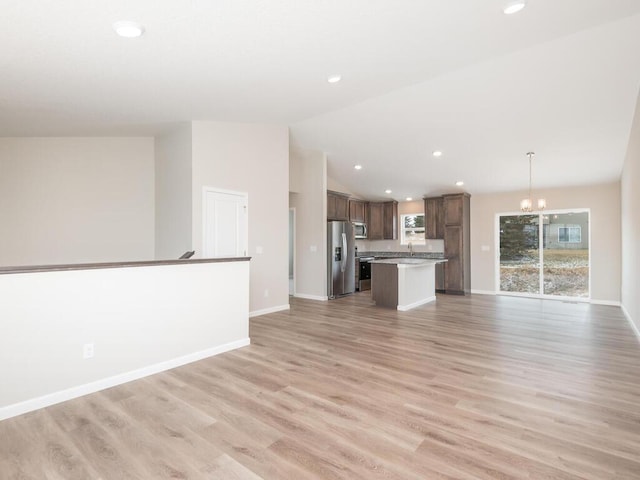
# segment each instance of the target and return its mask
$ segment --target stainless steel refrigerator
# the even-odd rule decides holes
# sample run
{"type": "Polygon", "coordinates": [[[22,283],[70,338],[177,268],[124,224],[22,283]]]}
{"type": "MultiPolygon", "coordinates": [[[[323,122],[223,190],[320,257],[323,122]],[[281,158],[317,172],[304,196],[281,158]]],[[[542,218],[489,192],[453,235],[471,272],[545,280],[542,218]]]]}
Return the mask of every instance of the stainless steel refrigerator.
{"type": "Polygon", "coordinates": [[[328,227],[328,297],[333,298],[355,292],[355,240],[353,227],[350,222],[334,221],[329,221],[328,227]]]}

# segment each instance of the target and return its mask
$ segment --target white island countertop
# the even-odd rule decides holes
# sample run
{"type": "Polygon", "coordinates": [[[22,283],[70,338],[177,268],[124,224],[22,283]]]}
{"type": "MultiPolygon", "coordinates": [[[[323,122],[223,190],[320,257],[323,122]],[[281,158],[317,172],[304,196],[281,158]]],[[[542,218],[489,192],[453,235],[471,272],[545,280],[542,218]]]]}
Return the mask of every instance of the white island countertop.
{"type": "Polygon", "coordinates": [[[424,266],[447,262],[447,259],[442,258],[438,259],[430,258],[408,257],[399,257],[395,258],[386,258],[373,260],[369,263],[390,264],[394,264],[398,265],[398,268],[408,268],[424,266]]]}

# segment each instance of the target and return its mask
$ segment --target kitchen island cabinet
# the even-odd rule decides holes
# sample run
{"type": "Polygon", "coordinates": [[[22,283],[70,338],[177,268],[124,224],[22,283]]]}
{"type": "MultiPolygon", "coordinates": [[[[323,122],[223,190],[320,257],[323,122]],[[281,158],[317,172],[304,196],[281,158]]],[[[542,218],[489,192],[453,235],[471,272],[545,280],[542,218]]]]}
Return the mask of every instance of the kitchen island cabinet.
{"type": "Polygon", "coordinates": [[[447,261],[443,259],[424,259],[412,257],[413,258],[392,258],[375,260],[371,262],[372,270],[372,298],[377,306],[394,308],[400,311],[405,311],[436,300],[435,291],[435,265],[447,261]]]}

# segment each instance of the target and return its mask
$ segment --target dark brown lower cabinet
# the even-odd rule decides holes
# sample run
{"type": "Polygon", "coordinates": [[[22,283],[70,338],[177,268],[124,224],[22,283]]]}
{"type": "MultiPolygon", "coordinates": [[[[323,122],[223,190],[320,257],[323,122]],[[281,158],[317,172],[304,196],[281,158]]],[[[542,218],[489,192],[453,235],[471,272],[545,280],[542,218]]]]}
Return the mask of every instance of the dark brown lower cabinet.
{"type": "Polygon", "coordinates": [[[445,226],[445,256],[447,259],[445,266],[445,292],[449,294],[465,294],[465,280],[463,260],[463,230],[462,226],[445,226]]]}
{"type": "Polygon", "coordinates": [[[470,256],[471,252],[470,245],[470,196],[465,194],[444,195],[444,244],[445,256],[448,260],[445,265],[445,293],[462,295],[470,293],[470,256]]]}

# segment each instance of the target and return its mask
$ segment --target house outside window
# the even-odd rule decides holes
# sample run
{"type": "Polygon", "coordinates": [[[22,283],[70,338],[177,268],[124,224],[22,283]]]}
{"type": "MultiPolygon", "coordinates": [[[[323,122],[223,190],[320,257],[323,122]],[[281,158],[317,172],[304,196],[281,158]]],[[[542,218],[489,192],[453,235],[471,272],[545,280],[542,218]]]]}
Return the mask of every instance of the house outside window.
{"type": "Polygon", "coordinates": [[[581,229],[578,225],[577,227],[558,227],[558,242],[565,243],[581,243],[581,229]]]}
{"type": "Polygon", "coordinates": [[[410,243],[414,245],[425,245],[425,215],[421,213],[419,214],[405,214],[401,216],[401,244],[406,245],[410,243]]]}

